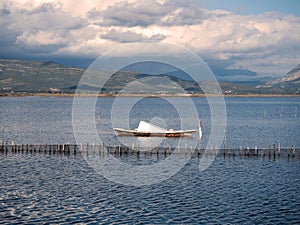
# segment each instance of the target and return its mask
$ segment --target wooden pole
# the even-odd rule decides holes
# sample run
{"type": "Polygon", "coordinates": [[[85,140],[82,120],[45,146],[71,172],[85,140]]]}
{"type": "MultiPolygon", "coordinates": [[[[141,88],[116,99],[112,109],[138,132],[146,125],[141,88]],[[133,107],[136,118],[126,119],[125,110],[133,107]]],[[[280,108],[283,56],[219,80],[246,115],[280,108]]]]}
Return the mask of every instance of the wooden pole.
{"type": "Polygon", "coordinates": [[[235,158],[236,154],[235,143],[233,146],[233,155],[235,158]]]}
{"type": "Polygon", "coordinates": [[[295,155],[295,145],[292,145],[292,156],[294,159],[295,155]]]}
{"type": "Polygon", "coordinates": [[[250,147],[247,147],[247,156],[250,157],[250,147]]]}
{"type": "Polygon", "coordinates": [[[254,151],[254,156],[257,156],[258,152],[258,149],[256,145],[254,151]]]}
{"type": "Polygon", "coordinates": [[[224,140],[224,147],[223,148],[225,152],[226,146],[226,135],[225,133],[224,140]]]}

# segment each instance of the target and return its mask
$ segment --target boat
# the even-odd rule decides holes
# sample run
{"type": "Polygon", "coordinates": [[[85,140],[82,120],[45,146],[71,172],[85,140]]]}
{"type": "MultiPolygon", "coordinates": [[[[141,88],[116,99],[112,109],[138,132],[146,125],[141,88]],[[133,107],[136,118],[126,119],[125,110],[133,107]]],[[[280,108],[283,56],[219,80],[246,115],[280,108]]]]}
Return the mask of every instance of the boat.
{"type": "MultiPolygon", "coordinates": [[[[178,130],[168,129],[170,130],[165,129],[153,124],[144,121],[140,121],[139,124],[138,128],[131,130],[120,128],[113,128],[115,129],[113,130],[117,132],[119,136],[130,136],[157,137],[190,137],[197,131],[195,130],[178,130]]],[[[202,136],[202,130],[200,125],[199,128],[199,135],[202,136]]]]}

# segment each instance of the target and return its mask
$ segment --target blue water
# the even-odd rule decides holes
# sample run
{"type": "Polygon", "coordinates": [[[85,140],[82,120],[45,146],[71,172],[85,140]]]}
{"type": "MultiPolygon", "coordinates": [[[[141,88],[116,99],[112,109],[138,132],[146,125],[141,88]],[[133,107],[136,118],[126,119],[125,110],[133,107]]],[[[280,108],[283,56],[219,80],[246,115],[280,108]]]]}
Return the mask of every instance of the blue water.
{"type": "MultiPolygon", "coordinates": [[[[73,223],[104,224],[235,224],[300,224],[300,161],[298,155],[294,158],[283,157],[279,159],[256,157],[217,157],[209,167],[201,173],[199,169],[199,158],[195,155],[177,174],[162,182],[148,186],[136,187],[128,186],[112,182],[95,172],[80,154],[72,155],[33,153],[0,153],[0,224],[28,223],[32,224],[45,223],[58,223],[69,224],[73,223]]],[[[226,145],[245,146],[263,145],[279,143],[284,147],[293,144],[299,147],[299,115],[300,98],[226,98],[227,118],[226,145]]],[[[72,98],[51,98],[26,97],[22,98],[0,98],[1,140],[18,143],[75,143],[72,127],[72,98]]],[[[173,108],[160,99],[153,98],[142,101],[132,110],[130,126],[135,127],[142,117],[148,118],[170,116],[164,120],[167,126],[176,126],[175,122],[180,119],[173,108]]],[[[96,116],[100,112],[101,118],[99,132],[105,143],[119,143],[119,139],[113,134],[109,117],[113,98],[105,98],[98,102],[96,116]]],[[[203,122],[204,143],[209,136],[210,122],[209,108],[205,99],[197,98],[195,102],[199,116],[203,122]]],[[[128,155],[122,155],[123,162],[139,160],[128,155]]],[[[168,139],[165,144],[172,144],[173,139],[168,139]]]]}
{"type": "MultiPolygon", "coordinates": [[[[278,98],[226,98],[226,112],[227,120],[225,145],[240,147],[238,146],[247,146],[252,147],[280,143],[283,148],[293,145],[300,146],[300,98],[282,97],[278,98]]],[[[16,98],[0,98],[0,116],[1,120],[0,135],[0,140],[18,143],[38,143],[43,144],[48,143],[52,144],[57,143],[75,143],[72,125],[72,108],[73,98],[67,98],[14,97],[16,98]]],[[[157,98],[147,98],[138,102],[132,109],[130,115],[130,127],[123,128],[137,128],[139,120],[144,120],[149,121],[153,118],[158,117],[162,119],[164,123],[159,125],[165,125],[169,128],[175,129],[179,129],[180,122],[180,118],[172,105],[164,100],[157,98]]],[[[99,134],[103,142],[110,144],[119,144],[120,140],[115,136],[112,129],[111,116],[112,105],[115,98],[103,98],[98,100],[95,110],[95,119],[97,124],[98,115],[101,116],[99,124],[99,134]]],[[[211,128],[211,115],[209,106],[205,98],[193,98],[197,109],[198,115],[191,114],[187,113],[188,116],[195,120],[199,117],[203,125],[203,142],[205,143],[209,137],[211,128]]],[[[182,108],[186,107],[186,101],[183,97],[180,102],[182,108]]],[[[191,123],[189,129],[197,129],[199,125],[191,123]]],[[[171,141],[168,139],[166,145],[176,142],[176,138],[171,141]]],[[[126,99],[124,101],[131,101],[126,99]]]]}
{"type": "Polygon", "coordinates": [[[277,161],[248,158],[234,158],[229,159],[217,158],[211,166],[202,173],[198,173],[198,158],[193,158],[181,171],[171,178],[158,184],[139,188],[125,186],[110,182],[93,171],[80,156],[36,155],[1,155],[1,190],[0,199],[2,223],[8,224],[17,223],[66,223],[79,222],[90,223],[97,222],[102,223],[161,224],[168,223],[191,224],[222,224],[227,223],[264,224],[300,223],[300,188],[299,161],[289,161],[285,160],[277,161]]]}

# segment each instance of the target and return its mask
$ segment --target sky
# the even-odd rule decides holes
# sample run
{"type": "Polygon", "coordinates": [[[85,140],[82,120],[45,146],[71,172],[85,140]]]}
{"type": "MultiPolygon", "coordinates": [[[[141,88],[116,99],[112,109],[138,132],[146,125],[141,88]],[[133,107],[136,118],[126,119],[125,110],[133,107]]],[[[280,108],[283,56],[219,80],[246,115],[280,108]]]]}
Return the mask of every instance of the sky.
{"type": "Polygon", "coordinates": [[[292,14],[296,16],[300,16],[300,0],[289,0],[283,1],[285,0],[226,0],[222,1],[218,0],[203,0],[202,3],[204,7],[210,10],[219,9],[230,11],[230,12],[243,15],[250,14],[259,14],[270,11],[279,12],[285,14],[292,14]]]}
{"type": "MultiPolygon", "coordinates": [[[[99,1],[89,0],[67,0],[63,1],[53,0],[46,1],[42,0],[0,0],[0,58],[51,60],[70,65],[86,66],[95,59],[117,47],[126,44],[144,41],[173,43],[185,47],[199,56],[211,65],[226,69],[250,70],[256,72],[258,76],[278,77],[283,75],[300,63],[300,1],[296,0],[228,0],[224,1],[216,0],[103,0],[99,1]]],[[[141,49],[133,49],[137,52],[141,49]]]]}

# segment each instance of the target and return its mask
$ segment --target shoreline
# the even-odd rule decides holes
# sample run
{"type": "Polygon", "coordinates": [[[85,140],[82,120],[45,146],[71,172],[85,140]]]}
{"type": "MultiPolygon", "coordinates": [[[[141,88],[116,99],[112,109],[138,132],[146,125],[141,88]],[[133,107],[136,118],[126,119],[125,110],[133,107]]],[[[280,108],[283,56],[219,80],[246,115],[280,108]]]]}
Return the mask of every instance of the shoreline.
{"type": "Polygon", "coordinates": [[[300,97],[300,94],[70,94],[56,93],[52,94],[48,93],[9,93],[5,94],[0,94],[0,97],[70,97],[74,98],[75,96],[78,97],[89,97],[106,98],[113,97],[111,98],[120,97],[126,97],[130,98],[131,97],[135,98],[142,97],[165,98],[172,97],[199,97],[203,98],[208,97],[300,97]]]}

